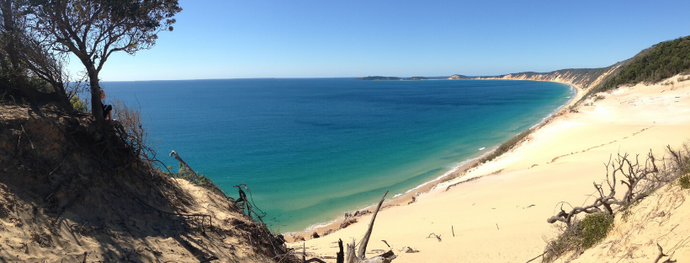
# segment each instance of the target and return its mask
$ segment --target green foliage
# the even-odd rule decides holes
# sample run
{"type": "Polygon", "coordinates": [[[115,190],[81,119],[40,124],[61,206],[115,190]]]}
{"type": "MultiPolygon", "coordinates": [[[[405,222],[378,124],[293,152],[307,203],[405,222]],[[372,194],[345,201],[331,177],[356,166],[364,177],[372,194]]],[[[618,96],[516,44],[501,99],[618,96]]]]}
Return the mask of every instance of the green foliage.
{"type": "MultiPolygon", "coordinates": [[[[182,163],[179,163],[179,168],[177,174],[170,174],[172,177],[184,179],[193,183],[200,186],[213,191],[213,184],[211,179],[200,173],[195,175],[195,173],[182,163]]],[[[170,169],[173,167],[169,166],[167,167],[170,169]]]]}
{"type": "Polygon", "coordinates": [[[604,213],[596,213],[594,214],[588,214],[578,225],[578,227],[582,233],[582,248],[587,249],[592,247],[600,241],[604,239],[607,235],[609,231],[613,226],[614,219],[613,215],[608,214],[604,213]]]}
{"type": "Polygon", "coordinates": [[[475,166],[492,160],[508,151],[534,131],[530,129],[519,134],[507,141],[503,143],[494,151],[490,154],[480,159],[475,165],[475,166]]]}
{"type": "Polygon", "coordinates": [[[681,161],[678,163],[679,167],[680,173],[684,175],[679,178],[678,182],[682,189],[690,189],[690,158],[688,155],[687,157],[688,150],[687,145],[685,145],[686,153],[686,154],[681,154],[683,153],[679,151],[681,161]],[[683,156],[681,155],[685,155],[687,156],[683,156]]]}
{"type": "Polygon", "coordinates": [[[683,176],[679,179],[679,185],[680,185],[682,189],[690,189],[690,174],[687,174],[683,176]]]}
{"type": "MultiPolygon", "coordinates": [[[[156,43],[159,32],[173,30],[172,25],[176,22],[173,17],[182,10],[177,0],[153,1],[128,0],[106,1],[78,0],[63,0],[59,1],[45,0],[31,0],[28,12],[32,21],[31,34],[50,41],[51,49],[63,52],[69,52],[76,56],[84,66],[91,86],[91,91],[94,98],[100,96],[99,73],[111,54],[120,50],[132,55],[139,51],[152,48],[156,43]]],[[[103,123],[103,118],[100,100],[91,100],[91,106],[92,114],[99,123],[103,123]]]]}
{"type": "Polygon", "coordinates": [[[72,105],[72,106],[74,109],[84,113],[88,112],[88,105],[85,101],[80,99],[77,95],[75,95],[70,98],[70,102],[72,105]]]}
{"type": "Polygon", "coordinates": [[[605,238],[610,230],[612,229],[614,221],[614,216],[607,213],[595,213],[593,214],[589,214],[581,221],[575,220],[571,226],[566,228],[557,238],[548,242],[547,248],[547,252],[544,257],[544,262],[551,262],[562,255],[570,251],[582,251],[592,247],[605,238]]]}
{"type": "Polygon", "coordinates": [[[631,60],[632,62],[622,67],[619,73],[597,88],[591,94],[602,91],[613,89],[621,85],[630,84],[634,84],[642,82],[651,83],[655,83],[680,73],[690,72],[690,36],[659,43],[651,48],[643,51],[631,60]]]}
{"type": "Polygon", "coordinates": [[[621,219],[624,222],[628,222],[629,217],[633,215],[632,210],[630,209],[624,209],[626,210],[622,210],[621,219]]]}

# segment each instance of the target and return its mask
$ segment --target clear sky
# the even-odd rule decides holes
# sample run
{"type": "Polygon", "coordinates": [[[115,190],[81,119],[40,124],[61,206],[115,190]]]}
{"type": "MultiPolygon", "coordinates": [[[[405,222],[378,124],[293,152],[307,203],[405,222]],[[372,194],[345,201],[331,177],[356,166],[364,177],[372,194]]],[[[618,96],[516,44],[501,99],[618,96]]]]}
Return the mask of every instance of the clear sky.
{"type": "MultiPolygon", "coordinates": [[[[544,72],[567,68],[604,67],[631,57],[641,50],[659,42],[690,35],[690,0],[668,1],[508,1],[476,0],[472,1],[348,0],[301,0],[297,1],[281,0],[270,1],[256,0],[179,0],[183,11],[176,16],[177,21],[173,32],[161,32],[156,47],[131,56],[123,52],[112,54],[100,74],[103,81],[254,78],[356,77],[374,75],[407,77],[411,76],[494,75],[526,71],[544,72]]],[[[70,71],[81,70],[82,66],[77,59],[71,59],[70,71]]]]}

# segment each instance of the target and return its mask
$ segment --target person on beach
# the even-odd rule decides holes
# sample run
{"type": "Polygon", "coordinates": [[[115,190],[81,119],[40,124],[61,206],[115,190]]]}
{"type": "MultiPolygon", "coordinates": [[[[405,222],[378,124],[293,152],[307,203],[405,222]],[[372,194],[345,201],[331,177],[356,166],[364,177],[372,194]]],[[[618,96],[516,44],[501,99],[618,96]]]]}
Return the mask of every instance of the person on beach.
{"type": "Polygon", "coordinates": [[[105,120],[115,120],[113,119],[112,118],[112,107],[113,106],[104,104],[103,102],[104,98],[105,100],[106,94],[104,90],[101,90],[101,97],[103,113],[105,120]]]}

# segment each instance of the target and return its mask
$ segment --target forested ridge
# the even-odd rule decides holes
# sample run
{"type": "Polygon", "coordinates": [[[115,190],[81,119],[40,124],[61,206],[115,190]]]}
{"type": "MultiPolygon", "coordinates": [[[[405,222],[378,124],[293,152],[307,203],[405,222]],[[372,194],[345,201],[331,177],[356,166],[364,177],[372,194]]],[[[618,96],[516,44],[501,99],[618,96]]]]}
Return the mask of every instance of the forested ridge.
{"type": "Polygon", "coordinates": [[[593,89],[590,94],[613,89],[622,85],[630,85],[642,82],[649,83],[655,83],[678,74],[685,73],[690,74],[690,36],[687,36],[673,40],[662,42],[642,51],[625,63],[618,72],[617,74],[612,75],[609,79],[593,89]]]}

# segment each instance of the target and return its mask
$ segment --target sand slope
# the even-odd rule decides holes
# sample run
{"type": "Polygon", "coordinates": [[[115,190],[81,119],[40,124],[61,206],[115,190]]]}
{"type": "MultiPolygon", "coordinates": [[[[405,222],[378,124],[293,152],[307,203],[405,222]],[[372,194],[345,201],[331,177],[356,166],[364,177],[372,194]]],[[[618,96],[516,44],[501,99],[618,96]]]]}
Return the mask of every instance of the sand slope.
{"type": "MultiPolygon", "coordinates": [[[[545,220],[558,211],[557,205],[561,200],[577,206],[589,201],[587,197],[595,192],[591,182],[601,182],[605,175],[604,162],[617,153],[645,154],[651,150],[656,154],[663,155],[666,144],[677,147],[690,138],[690,81],[677,82],[678,77],[674,77],[675,85],[639,85],[619,89],[596,101],[589,101],[577,106],[577,112],[571,112],[558,116],[534,133],[517,148],[493,161],[470,171],[463,177],[440,184],[431,191],[418,197],[415,203],[393,207],[379,213],[368,249],[373,255],[389,249],[381,240],[385,240],[399,256],[394,262],[524,262],[542,253],[545,245],[544,239],[552,237],[557,233],[545,220]],[[399,251],[408,246],[421,252],[403,253],[399,251]],[[432,232],[441,236],[441,241],[428,237],[432,232]],[[456,184],[474,177],[482,177],[465,183],[456,184]]],[[[364,216],[356,224],[324,237],[306,241],[307,251],[310,255],[332,257],[336,254],[338,237],[349,242],[352,238],[359,240],[365,231],[369,216],[364,216]]],[[[666,235],[663,244],[669,253],[674,248],[679,262],[687,261],[690,249],[687,244],[688,230],[685,235],[666,235]]],[[[655,254],[658,236],[641,234],[626,242],[644,247],[645,254],[655,254]]],[[[674,222],[690,219],[687,213],[672,213],[674,222]]],[[[598,262],[607,256],[618,257],[620,253],[601,255],[598,260],[584,262],[598,262]]],[[[302,248],[302,241],[291,245],[302,248]]],[[[673,233],[682,233],[683,229],[676,228],[673,233]]],[[[617,228],[617,232],[627,232],[622,228],[617,228]]],[[[660,230],[670,234],[670,229],[660,230]]]]}
{"type": "MultiPolygon", "coordinates": [[[[690,225],[688,221],[690,214],[690,190],[683,190],[677,185],[669,185],[658,190],[631,209],[631,214],[624,218],[620,213],[616,218],[614,229],[609,233],[608,237],[597,246],[586,251],[571,262],[653,262],[659,254],[657,243],[662,247],[665,254],[672,255],[672,259],[682,262],[687,262],[690,257],[690,225]]],[[[567,261],[567,257],[560,262],[567,261]]],[[[665,257],[661,262],[669,258],[665,257]]]]}
{"type": "MultiPolygon", "coordinates": [[[[174,179],[136,158],[127,166],[108,166],[113,163],[126,163],[127,152],[118,147],[119,140],[103,136],[113,133],[100,133],[88,115],[75,113],[68,114],[49,105],[41,108],[4,104],[0,105],[0,262],[200,262],[204,261],[223,262],[271,262],[274,257],[284,253],[282,241],[269,233],[267,229],[242,213],[236,205],[223,196],[180,179],[174,179]]],[[[286,257],[282,262],[295,262],[296,258],[286,257]]]]}

